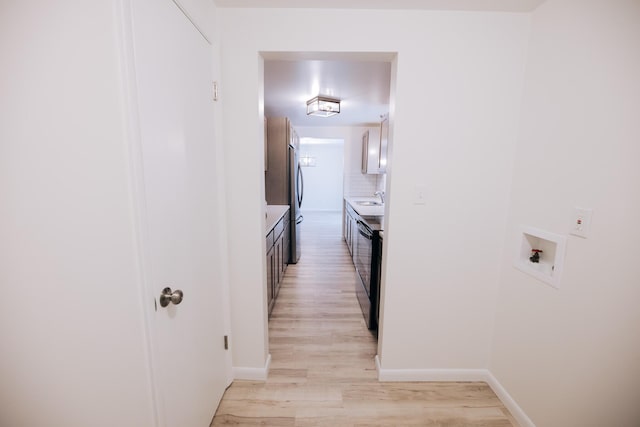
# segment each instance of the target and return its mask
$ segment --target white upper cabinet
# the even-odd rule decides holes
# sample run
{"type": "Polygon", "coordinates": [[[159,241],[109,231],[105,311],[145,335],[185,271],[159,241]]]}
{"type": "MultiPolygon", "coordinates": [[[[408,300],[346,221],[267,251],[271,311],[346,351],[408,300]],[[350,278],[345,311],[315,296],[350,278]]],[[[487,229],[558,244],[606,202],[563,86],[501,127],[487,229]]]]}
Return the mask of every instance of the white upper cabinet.
{"type": "Polygon", "coordinates": [[[381,174],[386,173],[388,137],[389,130],[388,123],[388,118],[385,116],[379,126],[371,128],[364,132],[362,139],[362,155],[361,172],[364,174],[381,174]]]}
{"type": "Polygon", "coordinates": [[[379,161],[379,173],[386,173],[387,161],[388,144],[389,130],[389,124],[388,115],[385,115],[381,123],[380,130],[380,138],[379,161]]]}

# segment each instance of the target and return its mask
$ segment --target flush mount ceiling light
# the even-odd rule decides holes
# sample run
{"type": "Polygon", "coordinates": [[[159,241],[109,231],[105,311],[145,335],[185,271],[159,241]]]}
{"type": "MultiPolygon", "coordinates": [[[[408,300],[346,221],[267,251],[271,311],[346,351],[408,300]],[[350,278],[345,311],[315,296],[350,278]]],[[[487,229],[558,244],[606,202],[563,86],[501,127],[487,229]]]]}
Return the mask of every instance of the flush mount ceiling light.
{"type": "Polygon", "coordinates": [[[321,95],[319,95],[307,101],[307,115],[313,115],[323,117],[328,117],[340,113],[340,101],[339,99],[321,95]]]}

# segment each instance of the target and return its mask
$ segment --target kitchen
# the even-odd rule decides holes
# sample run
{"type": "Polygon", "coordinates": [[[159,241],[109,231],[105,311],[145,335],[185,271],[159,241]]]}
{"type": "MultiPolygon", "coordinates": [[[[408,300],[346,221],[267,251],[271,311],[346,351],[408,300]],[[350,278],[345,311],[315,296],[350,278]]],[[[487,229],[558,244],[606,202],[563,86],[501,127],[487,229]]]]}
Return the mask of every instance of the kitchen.
{"type": "Polygon", "coordinates": [[[364,317],[369,328],[377,335],[382,241],[379,236],[383,226],[388,139],[388,120],[391,65],[389,61],[373,60],[370,55],[352,53],[348,56],[337,54],[323,54],[321,60],[312,60],[312,54],[301,54],[265,61],[265,180],[267,251],[267,289],[270,315],[287,265],[298,261],[301,255],[300,234],[304,228],[304,211],[326,212],[336,208],[336,203],[324,206],[313,198],[322,197],[323,187],[339,179],[343,182],[339,189],[332,185],[334,194],[324,194],[334,200],[339,196],[344,240],[347,244],[355,266],[361,280],[357,290],[364,317]],[[344,158],[342,167],[327,169],[308,154],[312,149],[319,153],[332,149],[334,142],[339,141],[344,153],[329,161],[335,163],[344,158]],[[315,112],[305,105],[305,99],[311,101],[318,95],[334,102],[332,111],[315,112]],[[356,221],[363,230],[368,228],[368,233],[358,233],[355,228],[356,221]],[[375,222],[374,232],[367,225],[366,220],[375,222]],[[338,139],[346,132],[357,136],[338,139]],[[324,139],[308,137],[310,135],[323,135],[324,139]],[[305,180],[305,170],[311,172],[305,180]],[[291,230],[283,232],[283,225],[291,230]]]}

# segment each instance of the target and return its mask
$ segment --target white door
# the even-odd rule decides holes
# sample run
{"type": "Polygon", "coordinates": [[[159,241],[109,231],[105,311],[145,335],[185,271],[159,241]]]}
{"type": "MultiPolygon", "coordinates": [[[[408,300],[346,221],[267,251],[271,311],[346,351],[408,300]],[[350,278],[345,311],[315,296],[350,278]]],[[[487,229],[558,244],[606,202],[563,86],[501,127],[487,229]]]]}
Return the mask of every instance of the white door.
{"type": "Polygon", "coordinates": [[[218,234],[215,156],[212,89],[212,48],[192,23],[171,0],[132,0],[132,34],[140,134],[142,197],[143,252],[147,285],[149,303],[157,305],[151,317],[152,360],[160,424],[169,427],[205,427],[209,425],[226,386],[226,366],[220,256],[221,247],[218,234]],[[183,301],[162,308],[159,297],[165,287],[183,292],[183,301]]]}

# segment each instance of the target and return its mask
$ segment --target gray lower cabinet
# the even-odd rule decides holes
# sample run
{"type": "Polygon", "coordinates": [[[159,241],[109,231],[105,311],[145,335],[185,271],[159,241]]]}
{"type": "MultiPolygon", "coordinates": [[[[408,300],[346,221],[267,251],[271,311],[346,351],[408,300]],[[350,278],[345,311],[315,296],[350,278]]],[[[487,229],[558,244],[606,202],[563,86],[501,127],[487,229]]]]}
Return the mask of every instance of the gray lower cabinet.
{"type": "Polygon", "coordinates": [[[266,256],[267,278],[267,287],[268,307],[269,315],[273,308],[275,302],[273,281],[275,280],[273,275],[274,269],[274,258],[273,235],[273,230],[267,235],[266,242],[266,256]]]}
{"type": "Polygon", "coordinates": [[[290,257],[290,228],[289,211],[287,211],[281,219],[276,224],[272,230],[267,234],[266,243],[267,284],[268,306],[269,317],[271,315],[290,257]]]}
{"type": "Polygon", "coordinates": [[[356,236],[357,232],[357,215],[348,203],[345,203],[345,222],[344,229],[345,227],[344,235],[349,251],[352,256],[354,255],[354,240],[356,236]]]}

